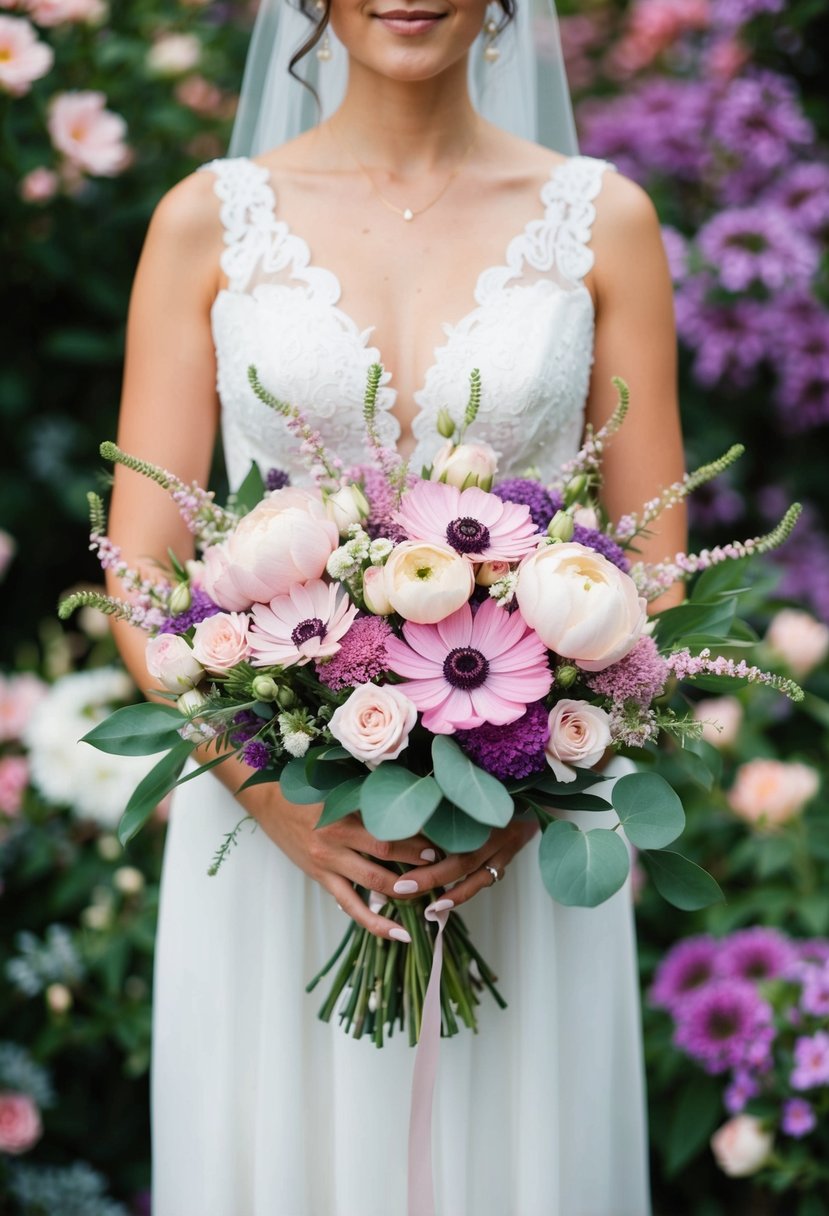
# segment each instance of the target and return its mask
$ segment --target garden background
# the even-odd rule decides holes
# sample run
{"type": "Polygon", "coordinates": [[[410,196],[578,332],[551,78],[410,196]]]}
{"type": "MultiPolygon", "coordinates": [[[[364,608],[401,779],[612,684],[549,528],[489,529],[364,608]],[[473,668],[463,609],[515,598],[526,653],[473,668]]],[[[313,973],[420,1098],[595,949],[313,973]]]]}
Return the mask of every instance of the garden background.
{"type": "MultiPolygon", "coordinates": [[[[744,605],[766,666],[803,679],[808,694],[800,707],[753,686],[697,710],[724,729],[706,732],[697,779],[682,790],[689,816],[684,850],[718,876],[728,902],[692,915],[669,909],[641,878],[637,900],[651,1112],[655,1202],[658,1216],[829,1215],[829,1036],[829,841],[819,774],[825,770],[829,721],[829,554],[826,426],[829,421],[829,299],[825,237],[829,231],[829,114],[820,49],[829,31],[826,0],[586,0],[565,0],[562,27],[584,151],[609,158],[650,191],[660,212],[677,293],[682,397],[689,467],[744,441],[749,450],[732,470],[696,496],[692,516],[696,546],[764,532],[794,498],[806,508],[792,541],[751,574],[744,605]],[[752,1090],[752,1078],[704,1069],[705,1055],[672,1045],[671,1009],[695,987],[724,978],[738,991],[762,983],[780,1018],[807,1017],[815,1052],[809,1083],[799,1087],[799,1119],[752,1090]],[[774,1149],[762,1165],[754,1143],[731,1145],[730,1167],[750,1170],[742,1179],[717,1166],[708,1137],[745,1105],[774,1128],[774,1149]],[[795,1015],[785,1012],[798,993],[778,978],[795,952],[811,954],[824,989],[795,1015]],[[692,937],[662,970],[653,1002],[652,976],[667,950],[692,937]]],[[[0,559],[4,580],[0,736],[0,1213],[33,1216],[119,1216],[149,1212],[148,1074],[153,936],[164,831],[163,811],[125,853],[113,832],[135,772],[72,742],[106,709],[133,696],[99,616],[88,610],[63,627],[53,611],[62,591],[101,579],[86,551],[86,492],[105,481],[97,443],[114,434],[129,287],[152,208],[167,187],[225,148],[253,12],[249,5],[200,0],[0,0],[0,172],[2,176],[3,356],[0,360],[0,559]]]]}

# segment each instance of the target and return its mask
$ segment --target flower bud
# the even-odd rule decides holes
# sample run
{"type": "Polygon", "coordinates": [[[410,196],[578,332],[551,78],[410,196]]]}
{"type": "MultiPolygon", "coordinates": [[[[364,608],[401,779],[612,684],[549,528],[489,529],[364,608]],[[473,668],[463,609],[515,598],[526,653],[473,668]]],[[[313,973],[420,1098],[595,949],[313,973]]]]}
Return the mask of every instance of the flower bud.
{"type": "Polygon", "coordinates": [[[71,1007],[73,1003],[73,997],[71,991],[66,985],[56,982],[51,984],[46,988],[45,997],[47,1005],[51,1012],[58,1014],[62,1014],[68,1011],[71,1007]]]}
{"type": "Polygon", "coordinates": [[[350,527],[360,524],[368,515],[370,511],[370,506],[365,496],[356,484],[350,484],[340,488],[326,499],[326,511],[328,516],[335,524],[341,536],[347,535],[350,527]]]}
{"type": "Polygon", "coordinates": [[[555,682],[557,687],[564,689],[570,688],[578,677],[579,672],[577,667],[570,665],[562,665],[556,669],[555,676],[555,682]]]}
{"type": "Polygon", "coordinates": [[[111,833],[104,833],[97,839],[97,849],[99,854],[104,860],[113,861],[121,857],[124,850],[117,837],[111,833]]]}
{"type": "Polygon", "coordinates": [[[547,529],[547,533],[551,540],[557,541],[568,542],[572,539],[574,528],[572,517],[564,511],[560,510],[556,512],[547,529]]]}
{"type": "Polygon", "coordinates": [[[497,454],[489,444],[481,443],[455,445],[448,441],[435,455],[430,476],[431,481],[440,481],[461,489],[477,486],[487,491],[491,485],[497,464],[497,454]]]}
{"type": "Polygon", "coordinates": [[[386,580],[384,566],[371,566],[364,571],[363,578],[363,595],[366,608],[373,614],[383,616],[390,614],[393,608],[386,591],[386,580]]]}
{"type": "Polygon", "coordinates": [[[597,512],[595,508],[591,506],[584,506],[580,505],[571,511],[574,523],[582,527],[596,530],[600,530],[600,520],[597,512]]]}
{"type": "Polygon", "coordinates": [[[451,415],[446,407],[442,407],[439,411],[436,425],[438,433],[444,438],[451,440],[456,432],[456,425],[451,415]]]}
{"type": "Polygon", "coordinates": [[[120,893],[129,896],[139,894],[145,885],[144,876],[140,870],[132,866],[121,866],[113,873],[113,884],[120,893]]]}
{"type": "Polygon", "coordinates": [[[278,699],[280,691],[279,687],[272,677],[264,675],[258,675],[252,682],[251,688],[254,697],[259,701],[266,702],[270,702],[278,699]]]}
{"type": "Polygon", "coordinates": [[[279,687],[276,699],[279,706],[284,710],[289,710],[294,706],[296,698],[291,689],[285,686],[279,687]]]}
{"type": "Polygon", "coordinates": [[[504,578],[510,572],[510,566],[508,562],[494,560],[482,562],[477,569],[475,579],[476,583],[480,586],[490,587],[495,583],[504,578]]]}
{"type": "Polygon", "coordinates": [[[189,582],[181,581],[174,588],[170,596],[169,605],[171,615],[176,616],[185,612],[191,607],[192,597],[189,582]]]}
{"type": "Polygon", "coordinates": [[[583,473],[575,475],[564,487],[564,502],[565,506],[570,506],[581,498],[588,486],[588,477],[583,473]]]}
{"type": "Polygon", "coordinates": [[[190,689],[178,697],[176,702],[176,706],[183,715],[189,716],[195,713],[207,703],[208,699],[203,693],[196,689],[190,689]]]}

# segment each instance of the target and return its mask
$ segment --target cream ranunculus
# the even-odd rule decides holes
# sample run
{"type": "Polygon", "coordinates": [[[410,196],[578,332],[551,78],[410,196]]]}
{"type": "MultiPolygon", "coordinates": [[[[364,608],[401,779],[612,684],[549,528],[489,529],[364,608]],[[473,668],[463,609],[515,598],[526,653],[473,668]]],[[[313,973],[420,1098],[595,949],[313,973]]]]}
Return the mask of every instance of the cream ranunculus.
{"type": "Polygon", "coordinates": [[[491,446],[485,443],[463,444],[454,444],[448,441],[435,455],[432,466],[431,480],[444,482],[460,489],[476,486],[487,491],[490,489],[497,465],[497,454],[491,446]]]}
{"type": "Polygon", "coordinates": [[[218,613],[203,620],[196,625],[193,640],[193,654],[206,669],[213,672],[226,672],[249,657],[251,650],[248,637],[250,619],[246,613],[218,613]]]}
{"type": "Polygon", "coordinates": [[[554,706],[549,716],[549,738],[545,748],[546,758],[558,781],[569,782],[576,778],[575,768],[589,768],[598,762],[611,742],[611,735],[608,714],[600,708],[578,700],[562,699],[554,706]]]}
{"type": "Polygon", "coordinates": [[[244,611],[256,603],[269,603],[275,596],[287,594],[293,585],[322,577],[328,558],[340,542],[337,527],[328,517],[320,497],[313,492],[289,487],[271,493],[242,519],[229,537],[206,552],[203,579],[204,590],[221,607],[230,611],[244,611]]]}
{"type": "Polygon", "coordinates": [[[769,1157],[773,1146],[773,1134],[765,1130],[760,1120],[748,1114],[740,1114],[729,1120],[718,1129],[711,1138],[711,1148],[718,1165],[725,1174],[732,1177],[745,1177],[756,1173],[769,1157]]]}
{"type": "Polygon", "coordinates": [[[395,547],[385,565],[385,589],[388,600],[394,610],[407,620],[420,624],[431,624],[442,620],[467,602],[474,589],[474,569],[472,563],[448,546],[408,540],[395,547]]]}
{"type": "Polygon", "coordinates": [[[203,677],[204,671],[186,640],[180,636],[173,634],[160,634],[148,640],[146,645],[145,658],[148,671],[153,678],[160,680],[166,689],[173,692],[180,693],[195,686],[203,677]]]}
{"type": "Polygon", "coordinates": [[[599,553],[578,543],[570,542],[542,546],[523,560],[518,571],[516,598],[523,617],[548,647],[560,656],[571,659],[587,671],[599,671],[617,662],[632,650],[647,625],[646,601],[639,594],[633,580],[599,553]]]}
{"type": "Polygon", "coordinates": [[[393,685],[379,686],[368,683],[356,686],[346,702],[335,710],[330,722],[330,732],[353,756],[373,769],[383,761],[397,758],[408,743],[409,734],[417,720],[417,708],[401,688],[393,685]]]}

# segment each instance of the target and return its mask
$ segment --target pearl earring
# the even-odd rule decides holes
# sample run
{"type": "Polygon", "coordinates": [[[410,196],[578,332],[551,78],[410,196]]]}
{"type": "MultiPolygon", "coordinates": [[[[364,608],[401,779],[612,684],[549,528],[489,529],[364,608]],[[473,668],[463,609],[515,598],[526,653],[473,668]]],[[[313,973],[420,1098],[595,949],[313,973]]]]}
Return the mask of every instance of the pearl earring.
{"type": "Polygon", "coordinates": [[[485,41],[486,45],[483,54],[484,60],[489,63],[494,63],[499,59],[500,51],[497,45],[497,39],[499,31],[497,22],[491,17],[485,21],[484,28],[485,41]]]}
{"type": "MultiPolygon", "coordinates": [[[[323,34],[322,40],[316,51],[316,57],[321,62],[329,61],[332,57],[332,51],[327,28],[323,34]]],[[[316,0],[314,7],[319,14],[325,13],[325,0],[316,0]]]]}

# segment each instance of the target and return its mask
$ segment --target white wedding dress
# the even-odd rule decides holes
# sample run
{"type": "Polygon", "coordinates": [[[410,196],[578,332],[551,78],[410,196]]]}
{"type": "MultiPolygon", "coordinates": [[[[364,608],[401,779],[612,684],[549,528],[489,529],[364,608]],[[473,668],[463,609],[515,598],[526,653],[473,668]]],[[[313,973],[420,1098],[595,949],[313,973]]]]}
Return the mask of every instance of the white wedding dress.
{"type": "MultiPolygon", "coordinates": [[[[208,774],[180,788],[174,800],[164,861],[155,977],[152,1093],[154,1216],[403,1216],[406,1206],[407,1131],[413,1051],[398,1033],[381,1050],[317,1019],[323,988],[308,996],[303,988],[340,940],[347,923],[332,898],[287,859],[261,829],[245,826],[235,849],[214,879],[205,873],[217,845],[244,813],[220,783],[208,774]]],[[[438,1216],[647,1216],[649,1208],[643,1074],[630,884],[597,910],[556,906],[541,884],[535,840],[514,859],[503,882],[477,896],[462,912],[480,949],[496,970],[508,1009],[483,1001],[478,1036],[466,1031],[442,1042],[434,1115],[435,1189],[438,1216]]],[[[504,263],[480,274],[474,310],[446,332],[417,400],[415,469],[436,449],[435,415],[442,404],[461,416],[473,366],[482,369],[483,399],[475,434],[500,450],[500,475],[516,476],[530,466],[550,475],[578,446],[592,361],[594,308],[583,280],[594,259],[588,244],[605,163],[579,156],[560,164],[543,186],[538,212],[508,246],[504,263]]],[[[254,362],[272,393],[301,405],[347,464],[363,459],[361,409],[367,367],[382,356],[338,305],[340,287],[334,274],[313,264],[310,248],[281,221],[268,172],[249,159],[212,162],[226,242],[222,265],[229,282],[212,311],[225,453],[231,485],[239,484],[254,458],[263,470],[276,465],[300,483],[304,470],[282,420],[253,398],[246,367],[254,362]]],[[[386,379],[379,397],[381,432],[390,443],[397,437],[393,389],[386,379]]]]}

